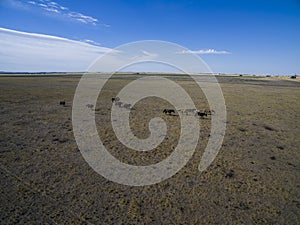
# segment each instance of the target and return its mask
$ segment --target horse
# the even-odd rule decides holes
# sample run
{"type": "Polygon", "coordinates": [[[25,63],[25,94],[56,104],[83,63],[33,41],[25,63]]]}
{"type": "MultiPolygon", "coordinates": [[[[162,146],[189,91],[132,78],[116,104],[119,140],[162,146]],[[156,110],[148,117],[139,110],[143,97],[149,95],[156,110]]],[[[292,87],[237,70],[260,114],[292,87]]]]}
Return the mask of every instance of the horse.
{"type": "Polygon", "coordinates": [[[175,110],[171,109],[164,109],[163,112],[165,114],[172,115],[170,114],[175,113],[175,110]]]}
{"type": "Polygon", "coordinates": [[[122,107],[122,105],[123,103],[119,101],[115,102],[115,105],[121,107],[122,107]]]}
{"type": "Polygon", "coordinates": [[[93,109],[94,105],[92,104],[87,104],[86,107],[90,109],[93,109]]]}
{"type": "Polygon", "coordinates": [[[112,103],[120,101],[120,98],[119,97],[115,97],[111,99],[112,103]]]}
{"type": "Polygon", "coordinates": [[[214,115],[215,113],[215,111],[213,110],[208,110],[206,111],[208,115],[214,115]]]}
{"type": "Polygon", "coordinates": [[[189,113],[194,113],[198,110],[194,109],[185,109],[184,111],[187,116],[189,113]]]}
{"type": "Polygon", "coordinates": [[[207,118],[208,115],[206,111],[202,112],[198,111],[196,111],[195,116],[201,116],[199,117],[204,118],[205,115],[207,118]]]}
{"type": "Polygon", "coordinates": [[[124,104],[123,107],[127,109],[132,109],[132,105],[130,104],[124,104]]]}

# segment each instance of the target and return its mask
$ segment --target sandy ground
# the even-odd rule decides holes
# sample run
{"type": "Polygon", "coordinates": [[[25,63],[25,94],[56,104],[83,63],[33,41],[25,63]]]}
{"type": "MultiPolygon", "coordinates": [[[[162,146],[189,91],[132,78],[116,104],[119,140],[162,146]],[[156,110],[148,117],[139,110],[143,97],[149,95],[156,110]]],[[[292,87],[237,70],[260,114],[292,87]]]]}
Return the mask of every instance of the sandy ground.
{"type": "MultiPolygon", "coordinates": [[[[226,135],[220,152],[210,167],[201,174],[197,168],[208,139],[210,128],[210,119],[198,119],[201,126],[200,140],[192,158],[182,170],[172,177],[155,185],[140,187],[131,187],[111,182],[96,173],[83,158],[76,144],[72,128],[72,101],[79,78],[75,76],[63,76],[9,77],[1,76],[0,81],[0,172],[1,176],[0,213],[1,224],[191,224],[299,224],[300,220],[300,155],[299,151],[300,141],[300,83],[284,79],[237,77],[218,77],[225,98],[228,116],[226,135]],[[66,101],[66,106],[59,105],[59,101],[66,101]]],[[[178,116],[163,115],[162,110],[171,106],[165,101],[151,98],[139,102],[132,113],[131,125],[134,133],[141,138],[146,138],[149,133],[147,128],[149,120],[155,116],[163,118],[168,123],[168,134],[163,143],[150,153],[139,153],[126,148],[116,138],[112,130],[110,118],[111,97],[115,96],[120,89],[134,78],[125,76],[112,79],[105,87],[97,104],[96,121],[99,134],[105,145],[115,157],[126,163],[138,165],[147,165],[159,162],[170,154],[176,145],[180,129],[178,116]]],[[[207,102],[195,84],[189,80],[175,78],[176,82],[186,89],[199,109],[207,108],[207,102]]]]}

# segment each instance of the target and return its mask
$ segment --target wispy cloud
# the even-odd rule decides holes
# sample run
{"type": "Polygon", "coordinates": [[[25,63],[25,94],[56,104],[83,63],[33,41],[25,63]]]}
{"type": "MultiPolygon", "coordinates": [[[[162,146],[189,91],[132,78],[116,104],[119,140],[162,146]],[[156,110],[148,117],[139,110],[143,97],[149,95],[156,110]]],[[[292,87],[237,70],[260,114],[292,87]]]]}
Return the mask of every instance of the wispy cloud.
{"type": "Polygon", "coordinates": [[[106,27],[110,27],[110,25],[104,23],[99,21],[98,19],[91,16],[89,16],[79,12],[73,11],[67,7],[63,6],[56,2],[49,0],[32,0],[28,1],[24,0],[11,0],[14,4],[11,3],[12,6],[15,6],[19,8],[26,8],[26,9],[31,8],[37,8],[42,10],[48,14],[53,14],[62,16],[71,20],[86,24],[90,24],[96,26],[96,25],[100,25],[106,27]],[[23,7],[20,7],[20,5],[23,5],[23,7]]]}
{"type": "Polygon", "coordinates": [[[132,57],[132,59],[137,60],[141,60],[139,61],[146,60],[153,60],[158,57],[158,54],[149,52],[145,50],[141,50],[139,54],[132,57]]]}
{"type": "Polygon", "coordinates": [[[81,41],[92,45],[98,46],[102,45],[101,44],[95,41],[89,39],[85,39],[81,41]]]}
{"type": "Polygon", "coordinates": [[[184,50],[181,52],[179,53],[184,54],[220,54],[218,55],[223,54],[231,54],[230,52],[226,51],[220,51],[213,49],[201,49],[199,50],[184,50]]]}
{"type": "Polygon", "coordinates": [[[18,71],[29,72],[38,72],[42,71],[46,72],[67,71],[114,71],[118,70],[127,71],[139,71],[166,72],[175,71],[179,72],[182,65],[185,71],[191,73],[196,73],[209,71],[206,66],[196,65],[195,61],[195,57],[190,57],[186,52],[178,54],[180,50],[176,47],[162,50],[157,48],[153,48],[152,42],[130,46],[130,45],[114,49],[99,46],[93,40],[87,39],[83,41],[77,41],[55,36],[35,33],[30,33],[2,28],[0,28],[0,70],[14,72],[18,71]],[[167,56],[169,64],[165,62],[167,56]]]}
{"type": "Polygon", "coordinates": [[[53,1],[47,0],[34,0],[36,1],[30,0],[32,1],[27,1],[27,3],[35,7],[38,7],[45,11],[46,11],[49,13],[53,13],[62,15],[67,17],[73,20],[75,20],[82,23],[88,24],[97,25],[99,21],[95,18],[94,17],[85,15],[81,13],[72,11],[68,8],[57,3],[53,1]]]}
{"type": "Polygon", "coordinates": [[[0,70],[7,71],[26,71],[30,72],[43,71],[86,71],[90,64],[97,58],[108,52],[113,51],[112,49],[93,45],[80,41],[76,41],[65,38],[41,34],[23,32],[19,31],[0,28],[0,70]]]}
{"type": "Polygon", "coordinates": [[[143,50],[142,51],[142,52],[145,57],[155,58],[159,55],[156,53],[151,53],[147,51],[143,50]]]}
{"type": "Polygon", "coordinates": [[[87,16],[77,12],[68,12],[66,15],[70,18],[86,24],[90,24],[97,25],[98,21],[97,19],[90,16],[87,16]]]}

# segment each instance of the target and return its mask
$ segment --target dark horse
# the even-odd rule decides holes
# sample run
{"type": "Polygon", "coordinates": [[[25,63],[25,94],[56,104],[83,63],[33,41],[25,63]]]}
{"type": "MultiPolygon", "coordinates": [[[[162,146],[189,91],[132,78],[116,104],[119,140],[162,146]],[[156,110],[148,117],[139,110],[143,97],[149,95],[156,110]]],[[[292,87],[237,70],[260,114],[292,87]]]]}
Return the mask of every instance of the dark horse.
{"type": "Polygon", "coordinates": [[[116,102],[120,101],[120,98],[118,97],[113,98],[111,99],[113,103],[116,102]]]}
{"type": "Polygon", "coordinates": [[[60,103],[59,104],[63,106],[66,106],[66,102],[64,101],[60,101],[60,103]]]}
{"type": "Polygon", "coordinates": [[[172,115],[170,114],[175,113],[175,110],[171,109],[164,109],[163,112],[165,114],[172,115]]]}
{"type": "Polygon", "coordinates": [[[196,115],[202,117],[200,118],[204,118],[205,115],[207,118],[208,115],[206,111],[202,112],[198,112],[200,111],[196,112],[196,115]]]}

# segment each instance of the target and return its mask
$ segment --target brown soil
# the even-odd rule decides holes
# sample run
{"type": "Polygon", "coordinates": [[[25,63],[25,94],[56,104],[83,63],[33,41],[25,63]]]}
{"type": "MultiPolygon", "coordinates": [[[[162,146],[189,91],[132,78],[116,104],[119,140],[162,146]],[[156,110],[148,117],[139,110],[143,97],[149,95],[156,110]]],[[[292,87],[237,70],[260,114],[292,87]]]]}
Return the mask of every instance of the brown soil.
{"type": "MultiPolygon", "coordinates": [[[[218,77],[224,94],[227,110],[227,129],[222,148],[217,157],[207,170],[200,173],[197,168],[209,135],[210,119],[199,119],[201,126],[200,140],[194,155],[184,168],[171,178],[155,185],[140,187],[131,187],[111,182],[95,172],[83,158],[75,142],[72,127],[72,100],[80,77],[73,76],[1,76],[0,81],[0,170],[1,177],[0,212],[0,224],[200,224],[298,224],[300,219],[300,155],[299,151],[300,141],[300,83],[287,80],[261,79],[254,79],[242,77],[218,77]],[[66,101],[66,106],[59,105],[60,101],[66,101]]],[[[119,89],[135,78],[123,76],[112,80],[106,86],[97,104],[96,119],[99,135],[112,154],[124,162],[139,165],[147,165],[159,162],[172,152],[176,144],[180,129],[178,116],[169,116],[162,113],[162,109],[172,107],[165,101],[150,97],[138,103],[131,115],[131,125],[134,133],[140,138],[146,138],[149,133],[147,129],[149,119],[160,115],[168,124],[168,135],[166,140],[156,149],[149,154],[136,152],[126,148],[115,138],[110,121],[111,97],[115,97],[119,89]]],[[[174,78],[178,84],[182,85],[192,96],[198,108],[207,108],[207,103],[201,91],[190,80],[174,78]]]]}

